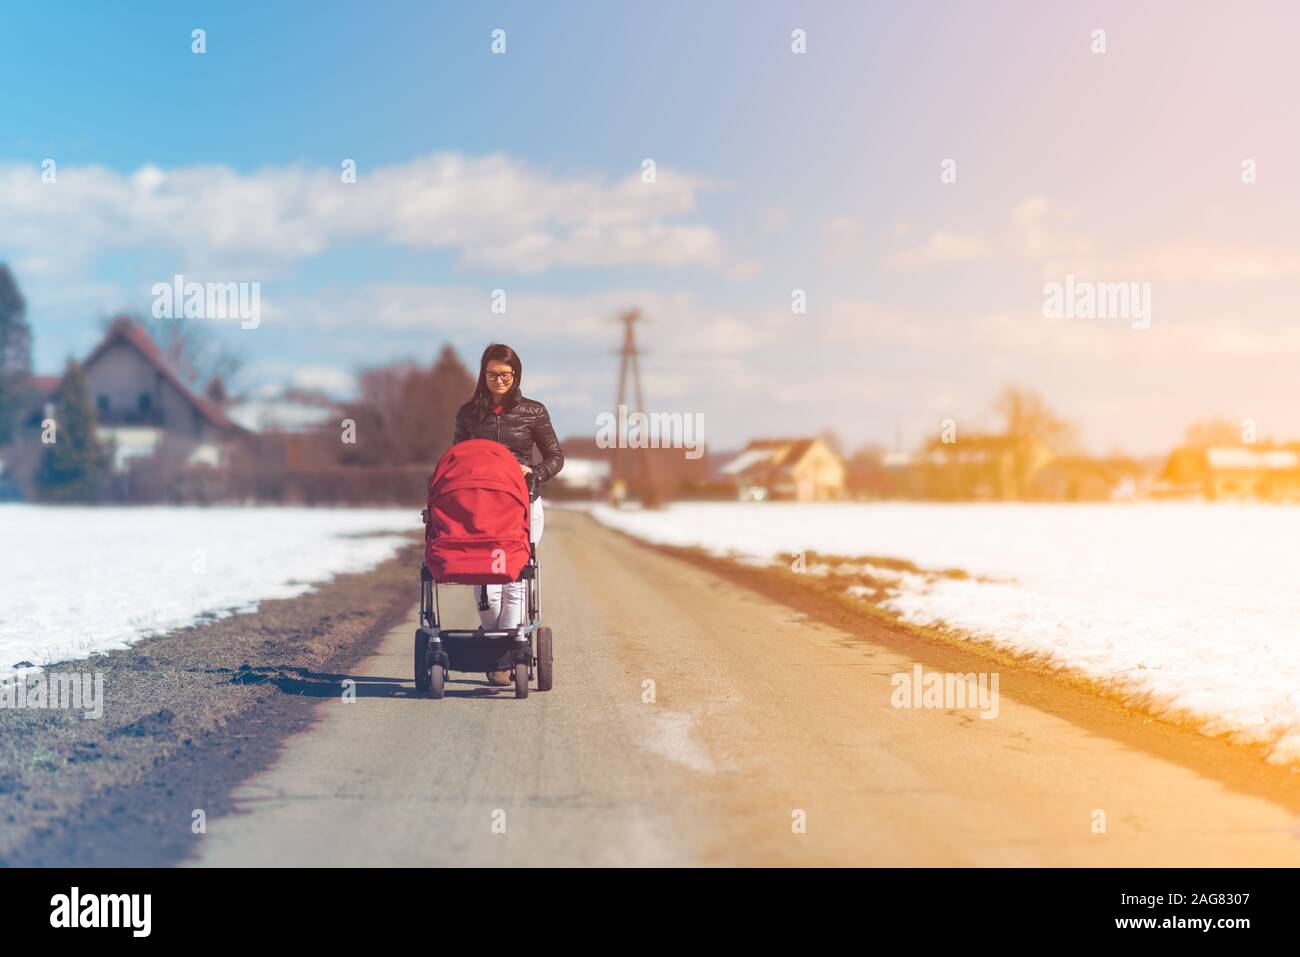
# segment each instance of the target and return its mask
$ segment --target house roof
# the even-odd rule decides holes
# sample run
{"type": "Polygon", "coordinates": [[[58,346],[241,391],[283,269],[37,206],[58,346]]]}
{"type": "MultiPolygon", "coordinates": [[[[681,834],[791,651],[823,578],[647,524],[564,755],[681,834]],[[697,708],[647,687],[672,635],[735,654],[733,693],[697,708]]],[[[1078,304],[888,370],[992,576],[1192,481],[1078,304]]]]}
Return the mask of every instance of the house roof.
{"type": "Polygon", "coordinates": [[[594,437],[588,436],[571,436],[566,438],[560,443],[566,462],[574,460],[608,461],[615,457],[617,450],[613,448],[601,448],[594,437]]]}
{"type": "Polygon", "coordinates": [[[1207,474],[1240,471],[1293,472],[1300,470],[1300,453],[1293,449],[1254,449],[1231,446],[1206,447],[1186,447],[1175,449],[1171,454],[1161,476],[1163,480],[1171,482],[1201,482],[1207,474]]]}
{"type": "Polygon", "coordinates": [[[747,448],[735,456],[720,469],[721,474],[728,475],[736,475],[742,473],[753,466],[769,461],[776,451],[764,448],[753,449],[747,448]]]}
{"type": "Polygon", "coordinates": [[[800,462],[819,441],[815,438],[761,438],[750,441],[742,451],[721,470],[724,474],[737,475],[757,466],[766,465],[781,468],[792,467],[800,462]]]}
{"type": "Polygon", "coordinates": [[[798,439],[791,443],[781,458],[781,463],[785,465],[793,465],[800,461],[813,447],[818,440],[814,439],[798,439]]]}
{"type": "Polygon", "coordinates": [[[104,337],[83,363],[87,370],[100,359],[110,348],[120,343],[131,347],[161,374],[198,412],[207,423],[216,430],[239,432],[244,431],[242,427],[232,421],[217,404],[197,394],[180,377],[162,354],[153,339],[140,323],[127,316],[119,316],[112,321],[104,337]]]}
{"type": "Polygon", "coordinates": [[[1300,458],[1295,451],[1279,450],[1258,450],[1234,447],[1211,447],[1206,450],[1207,464],[1213,469],[1247,469],[1292,470],[1300,466],[1300,458]]]}
{"type": "Polygon", "coordinates": [[[317,431],[327,425],[334,417],[343,413],[343,406],[325,396],[301,390],[291,389],[234,400],[226,404],[224,411],[231,420],[253,432],[281,432],[300,433],[317,431]]]}

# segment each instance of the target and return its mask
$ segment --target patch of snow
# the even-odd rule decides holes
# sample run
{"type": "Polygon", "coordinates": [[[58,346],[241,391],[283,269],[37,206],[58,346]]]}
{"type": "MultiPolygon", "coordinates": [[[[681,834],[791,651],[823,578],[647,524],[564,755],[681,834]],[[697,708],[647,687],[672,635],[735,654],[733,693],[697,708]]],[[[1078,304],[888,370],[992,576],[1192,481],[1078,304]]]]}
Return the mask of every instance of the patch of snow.
{"type": "Polygon", "coordinates": [[[693,732],[696,722],[693,713],[668,710],[653,710],[648,714],[648,732],[641,744],[651,751],[693,771],[713,773],[717,769],[706,748],[694,738],[693,732]]]}
{"type": "Polygon", "coordinates": [[[206,620],[255,609],[261,600],[296,597],[338,574],[369,570],[392,556],[408,539],[393,533],[420,529],[418,509],[317,509],[282,507],[209,507],[90,508],[0,504],[0,677],[11,673],[21,660],[39,665],[130,645],[145,635],[163,633],[206,620]]]}

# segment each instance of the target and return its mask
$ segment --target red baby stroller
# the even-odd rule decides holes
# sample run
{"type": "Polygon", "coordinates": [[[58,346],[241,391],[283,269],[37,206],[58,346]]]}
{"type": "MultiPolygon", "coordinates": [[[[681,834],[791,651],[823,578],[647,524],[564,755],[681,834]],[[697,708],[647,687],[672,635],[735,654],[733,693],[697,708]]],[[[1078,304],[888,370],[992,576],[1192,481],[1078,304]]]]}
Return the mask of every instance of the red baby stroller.
{"type": "Polygon", "coordinates": [[[551,691],[553,680],[552,637],[550,629],[541,626],[541,581],[535,546],[529,533],[531,500],[536,496],[531,474],[526,481],[514,457],[505,446],[489,440],[471,439],[452,446],[441,458],[429,480],[427,506],[423,514],[426,532],[425,556],[421,568],[421,626],[415,635],[414,664],[416,689],[442,699],[448,670],[483,673],[502,670],[514,674],[516,698],[526,698],[535,675],[539,691],[551,691]],[[497,631],[443,629],[440,625],[437,584],[500,585],[526,580],[523,623],[516,628],[497,631]]]}

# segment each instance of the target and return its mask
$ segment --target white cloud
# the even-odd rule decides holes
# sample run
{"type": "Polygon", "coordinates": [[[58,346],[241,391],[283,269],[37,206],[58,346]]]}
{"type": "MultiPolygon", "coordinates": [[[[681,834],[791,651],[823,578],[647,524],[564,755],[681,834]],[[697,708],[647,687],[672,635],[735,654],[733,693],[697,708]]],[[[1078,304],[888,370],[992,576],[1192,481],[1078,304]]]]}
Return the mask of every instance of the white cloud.
{"type": "MultiPolygon", "coordinates": [[[[1091,262],[1093,246],[1088,239],[1067,228],[1077,217],[1074,210],[1057,206],[1040,195],[1023,200],[1011,209],[1001,229],[992,233],[959,231],[948,229],[936,229],[925,241],[894,250],[882,260],[883,267],[894,271],[926,266],[1000,259],[1004,261],[1043,261],[1054,271],[1058,261],[1091,262]]],[[[912,223],[899,220],[892,228],[890,238],[897,244],[912,232],[912,223]]]]}
{"type": "Polygon", "coordinates": [[[759,263],[754,260],[741,260],[732,265],[727,271],[728,278],[739,281],[745,281],[757,278],[762,271],[759,263]]]}
{"type": "Polygon", "coordinates": [[[789,212],[785,207],[778,205],[768,207],[763,213],[760,226],[760,233],[767,234],[778,231],[786,227],[790,220],[789,212]]]}
{"type": "Polygon", "coordinates": [[[857,262],[864,257],[866,231],[864,222],[860,218],[846,215],[840,215],[829,218],[822,226],[823,239],[822,258],[824,263],[833,266],[857,262]]]}
{"type": "Polygon", "coordinates": [[[1300,276],[1300,247],[1231,247],[1200,243],[1179,242],[1140,250],[1131,255],[1121,264],[1101,267],[1107,275],[1118,275],[1120,271],[1136,280],[1159,282],[1201,282],[1234,283],[1281,279],[1293,279],[1300,276]]]}
{"type": "MultiPolygon", "coordinates": [[[[1139,281],[1173,283],[1241,283],[1300,278],[1300,245],[1270,245],[1179,240],[1123,249],[1105,249],[1077,228],[1078,212],[1072,208],[1055,205],[1041,195],[1025,199],[1011,210],[995,241],[982,235],[937,230],[925,244],[892,252],[883,262],[890,269],[997,258],[1005,262],[1035,262],[1043,279],[1059,279],[1067,274],[1096,281],[1139,281]]],[[[894,238],[900,238],[906,230],[895,229],[894,238]]]]}
{"type": "Polygon", "coordinates": [[[930,239],[921,245],[898,251],[885,258],[884,265],[886,269],[903,269],[926,265],[971,262],[987,259],[992,251],[992,245],[986,237],[978,234],[965,234],[943,231],[933,233],[930,239]]]}
{"type": "Polygon", "coordinates": [[[1068,252],[1078,253],[1081,240],[1062,233],[1059,227],[1075,218],[1072,211],[1056,207],[1044,197],[1036,196],[1022,201],[1011,211],[1003,231],[1005,243],[1011,250],[1028,259],[1044,258],[1068,252]]]}
{"type": "Polygon", "coordinates": [[[339,243],[365,238],[406,246],[454,251],[459,266],[532,273],[555,269],[637,266],[723,268],[729,264],[723,242],[711,227],[679,220],[694,212],[699,194],[710,184],[661,167],[655,184],[644,184],[636,174],[614,183],[595,176],[562,176],[544,172],[502,154],[474,157],[440,152],[407,163],[359,171],[356,184],[341,183],[339,170],[283,166],[244,174],[225,166],[195,166],[164,170],[148,165],[129,175],[96,166],[60,166],[56,183],[43,184],[38,168],[13,164],[0,166],[0,220],[5,226],[4,243],[14,256],[38,263],[82,261],[127,249],[160,248],[176,253],[179,269],[253,269],[256,278],[318,254],[339,243]]]}

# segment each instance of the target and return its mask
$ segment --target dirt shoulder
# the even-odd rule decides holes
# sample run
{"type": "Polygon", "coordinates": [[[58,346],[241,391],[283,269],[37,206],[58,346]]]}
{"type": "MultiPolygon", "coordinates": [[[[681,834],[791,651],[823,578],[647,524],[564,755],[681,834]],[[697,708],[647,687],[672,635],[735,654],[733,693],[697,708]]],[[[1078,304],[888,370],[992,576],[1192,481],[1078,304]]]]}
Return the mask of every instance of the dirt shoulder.
{"type": "Polygon", "coordinates": [[[0,864],[15,866],[159,866],[179,863],[195,851],[195,810],[210,818],[229,810],[228,793],[243,780],[271,764],[282,741],[311,723],[314,702],[340,695],[349,668],[370,653],[384,634],[405,617],[418,599],[418,545],[368,572],[341,576],[300,598],[262,602],[257,611],[145,639],[128,649],[50,667],[48,671],[97,672],[103,674],[103,717],[87,720],[80,711],[0,708],[0,864]]]}

